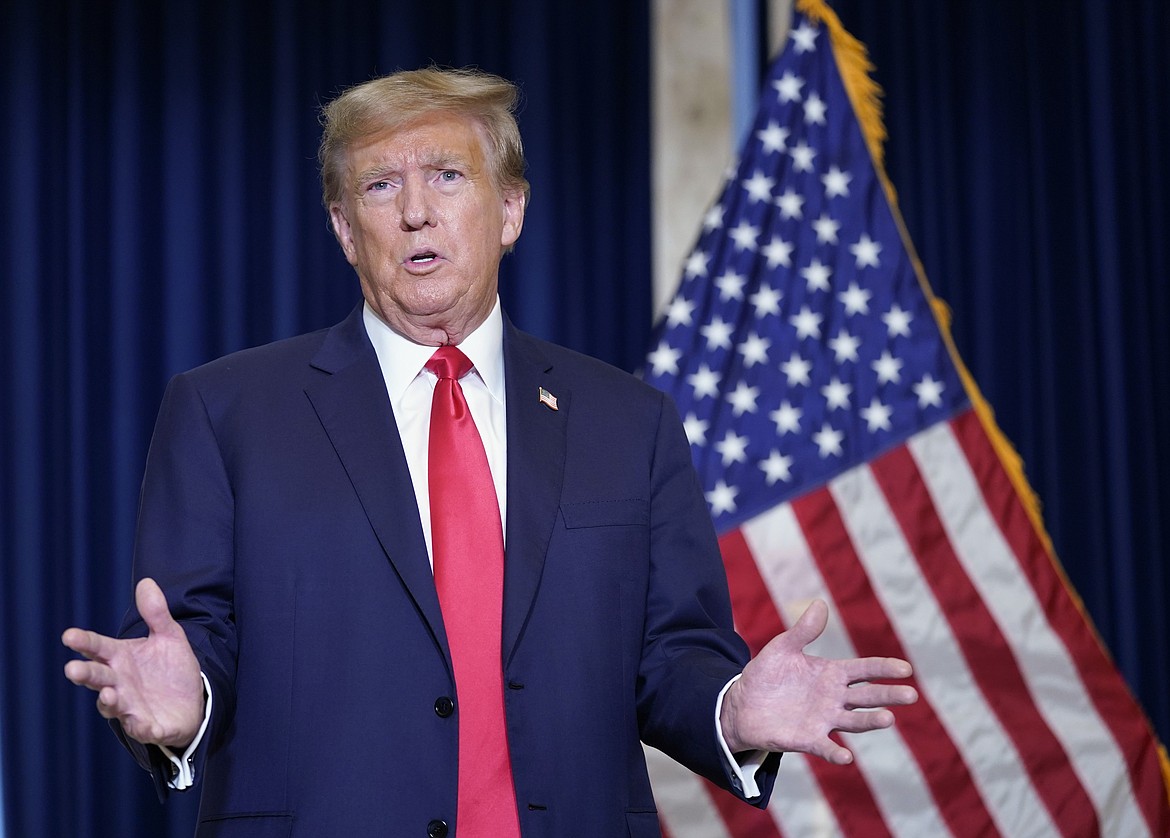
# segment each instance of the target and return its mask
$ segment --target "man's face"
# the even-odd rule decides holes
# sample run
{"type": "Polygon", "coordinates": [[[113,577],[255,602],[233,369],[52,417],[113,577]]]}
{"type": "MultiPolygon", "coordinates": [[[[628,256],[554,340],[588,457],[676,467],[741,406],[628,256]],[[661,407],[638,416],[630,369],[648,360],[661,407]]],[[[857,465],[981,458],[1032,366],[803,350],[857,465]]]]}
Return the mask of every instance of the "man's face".
{"type": "Polygon", "coordinates": [[[478,124],[465,117],[438,111],[351,147],[347,157],[346,190],[341,200],[329,206],[333,228],[347,259],[356,268],[366,301],[392,328],[415,342],[432,345],[459,342],[489,315],[496,297],[499,262],[505,249],[517,241],[523,223],[524,201],[522,192],[502,194],[491,177],[478,124]]]}

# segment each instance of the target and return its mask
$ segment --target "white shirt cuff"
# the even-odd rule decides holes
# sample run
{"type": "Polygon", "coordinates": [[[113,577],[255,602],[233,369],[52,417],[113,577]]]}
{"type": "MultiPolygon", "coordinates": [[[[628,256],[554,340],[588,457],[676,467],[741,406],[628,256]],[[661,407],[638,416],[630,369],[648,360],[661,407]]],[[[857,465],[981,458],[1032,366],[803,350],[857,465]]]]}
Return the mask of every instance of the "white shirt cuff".
{"type": "Polygon", "coordinates": [[[725,739],[720,722],[722,703],[728,690],[741,676],[737,675],[728,682],[718,695],[715,711],[715,726],[719,743],[723,750],[726,762],[734,776],[732,782],[747,800],[761,796],[761,792],[756,781],[756,774],[768,756],[768,751],[758,750],[743,754],[738,758],[732,754],[725,739]]]}
{"type": "Polygon", "coordinates": [[[168,780],[168,786],[174,790],[181,791],[191,787],[194,783],[194,754],[201,742],[207,728],[211,713],[212,703],[212,696],[209,682],[205,674],[201,672],[200,676],[203,683],[205,699],[205,707],[203,721],[197,733],[182,755],[178,757],[169,747],[162,745],[157,746],[172,764],[171,776],[168,780]]]}

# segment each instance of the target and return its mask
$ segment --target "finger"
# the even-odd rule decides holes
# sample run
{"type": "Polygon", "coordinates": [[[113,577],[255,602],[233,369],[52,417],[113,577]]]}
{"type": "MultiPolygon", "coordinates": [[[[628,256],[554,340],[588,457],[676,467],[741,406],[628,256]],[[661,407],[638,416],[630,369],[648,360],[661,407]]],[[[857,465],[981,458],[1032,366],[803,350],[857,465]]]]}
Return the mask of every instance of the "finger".
{"type": "Polygon", "coordinates": [[[846,695],[846,706],[851,709],[884,707],[891,706],[903,706],[915,703],[919,698],[917,690],[907,685],[867,684],[848,688],[846,695]]]}
{"type": "Polygon", "coordinates": [[[107,661],[117,648],[115,639],[95,632],[78,628],[69,628],[62,635],[62,643],[67,647],[93,660],[107,661]]]}
{"type": "Polygon", "coordinates": [[[801,650],[820,636],[826,628],[828,617],[828,607],[823,600],[817,599],[808,606],[795,623],[784,635],[787,642],[801,650]]]}
{"type": "Polygon", "coordinates": [[[852,659],[841,662],[845,668],[846,676],[851,684],[868,681],[910,678],[913,674],[913,669],[910,663],[899,658],[881,657],[867,657],[869,658],[852,659]]]}
{"type": "Polygon", "coordinates": [[[97,709],[99,713],[103,718],[110,719],[118,718],[122,713],[122,709],[119,704],[118,693],[114,687],[108,686],[103,688],[99,691],[96,703],[97,709]]]}
{"type": "Polygon", "coordinates": [[[818,754],[823,759],[835,765],[847,765],[853,762],[853,754],[848,749],[838,745],[831,740],[827,740],[829,746],[818,754]]]}
{"type": "Polygon", "coordinates": [[[135,602],[138,610],[149,630],[153,634],[172,634],[177,630],[181,631],[170,613],[165,596],[157,583],[152,578],[146,577],[137,584],[135,594],[135,602]]]}
{"type": "Polygon", "coordinates": [[[833,729],[850,733],[863,733],[892,727],[896,719],[890,710],[881,709],[879,710],[862,710],[843,713],[837,720],[833,729]]]}
{"type": "Polygon", "coordinates": [[[83,686],[94,690],[98,690],[116,683],[116,678],[111,668],[105,664],[78,660],[71,660],[64,666],[64,673],[66,678],[76,685],[83,686]]]}

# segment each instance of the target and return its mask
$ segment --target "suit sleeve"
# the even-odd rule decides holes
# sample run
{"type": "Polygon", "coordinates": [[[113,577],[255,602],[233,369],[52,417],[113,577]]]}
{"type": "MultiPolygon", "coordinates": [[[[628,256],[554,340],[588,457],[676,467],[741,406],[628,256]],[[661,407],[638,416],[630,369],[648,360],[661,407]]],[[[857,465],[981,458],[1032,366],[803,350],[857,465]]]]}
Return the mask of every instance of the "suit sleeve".
{"type": "MultiPolygon", "coordinates": [[[[230,721],[233,709],[236,639],[233,610],[233,535],[234,513],[233,494],[221,450],[205,404],[190,375],[174,377],[166,390],[154,431],[141,490],[133,573],[134,584],[144,577],[154,578],[163,590],[173,617],[182,625],[215,698],[209,726],[195,759],[195,779],[198,784],[208,750],[213,748],[230,721]]],[[[173,768],[159,749],[130,740],[114,722],[115,732],[141,765],[152,773],[160,798],[168,794],[167,782],[173,768]]],[[[145,636],[147,629],[133,604],[123,621],[120,637],[145,636]]]]}
{"type": "MultiPolygon", "coordinates": [[[[652,466],[650,584],[648,589],[643,655],[638,682],[638,709],[643,740],[720,786],[743,798],[738,781],[727,766],[715,727],[714,715],[719,693],[742,669],[749,657],[747,647],[734,630],[726,577],[708,510],[690,459],[689,446],[674,404],[663,395],[652,466]]],[[[762,795],[750,802],[764,807],[773,787],[779,755],[769,755],[757,777],[762,795]]]]}

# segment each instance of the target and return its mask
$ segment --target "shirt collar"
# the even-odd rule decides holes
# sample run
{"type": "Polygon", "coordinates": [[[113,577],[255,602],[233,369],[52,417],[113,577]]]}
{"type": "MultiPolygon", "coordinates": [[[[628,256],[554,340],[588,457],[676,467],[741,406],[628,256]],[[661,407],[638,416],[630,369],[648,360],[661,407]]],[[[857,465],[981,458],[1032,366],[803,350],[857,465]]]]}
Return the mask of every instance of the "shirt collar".
{"type": "MultiPolygon", "coordinates": [[[[437,348],[414,343],[391,329],[366,303],[363,308],[363,322],[375,350],[392,405],[397,405],[409,385],[417,376],[437,348]]],[[[502,311],[498,295],[492,310],[487,319],[460,343],[459,347],[469,359],[494,400],[504,404],[504,380],[502,311]]]]}

